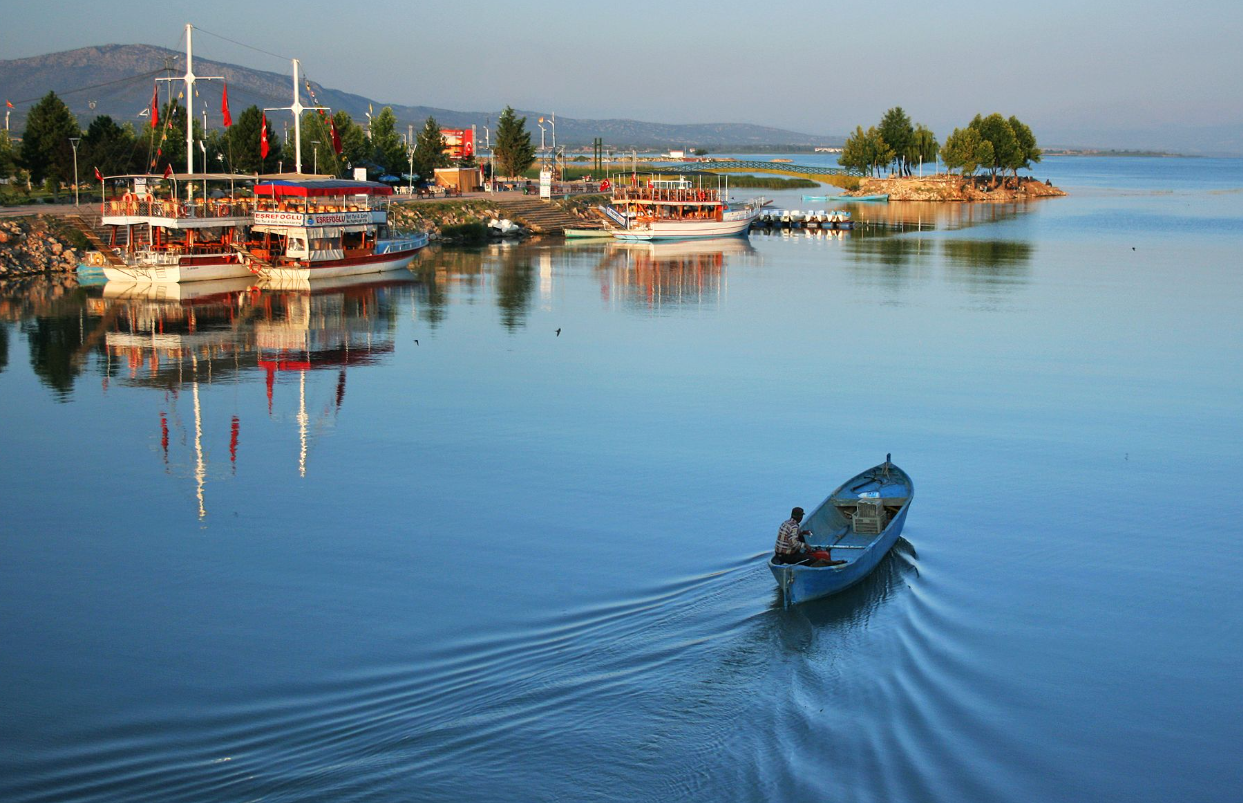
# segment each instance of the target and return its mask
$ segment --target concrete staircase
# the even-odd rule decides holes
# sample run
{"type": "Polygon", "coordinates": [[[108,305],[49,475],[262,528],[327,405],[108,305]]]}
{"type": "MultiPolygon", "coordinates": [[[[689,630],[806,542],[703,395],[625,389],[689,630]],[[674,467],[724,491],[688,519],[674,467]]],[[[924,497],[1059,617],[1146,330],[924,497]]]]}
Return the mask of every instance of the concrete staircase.
{"type": "Polygon", "coordinates": [[[504,194],[499,194],[490,199],[511,219],[538,233],[549,234],[561,234],[567,228],[602,228],[603,224],[595,219],[585,219],[579,218],[544,200],[527,196],[508,197],[504,194]]]}

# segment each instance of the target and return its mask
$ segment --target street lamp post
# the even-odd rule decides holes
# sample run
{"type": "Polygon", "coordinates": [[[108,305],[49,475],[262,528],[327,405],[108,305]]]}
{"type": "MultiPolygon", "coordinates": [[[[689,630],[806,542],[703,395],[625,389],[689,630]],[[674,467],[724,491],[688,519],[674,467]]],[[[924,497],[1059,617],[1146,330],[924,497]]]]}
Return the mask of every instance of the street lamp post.
{"type": "Polygon", "coordinates": [[[317,163],[318,155],[318,149],[319,141],[314,141],[314,140],[310,142],[313,146],[313,172],[318,175],[317,163]]]}
{"type": "Polygon", "coordinates": [[[489,155],[488,158],[488,163],[490,167],[490,171],[489,180],[486,186],[488,191],[492,191],[495,179],[495,159],[490,140],[490,130],[488,125],[484,125],[485,141],[485,149],[489,155]]]}
{"type": "Polygon", "coordinates": [[[409,164],[407,176],[408,180],[408,194],[413,195],[413,158],[415,150],[413,147],[408,147],[408,156],[409,164]]]}
{"type": "Polygon", "coordinates": [[[80,137],[73,137],[69,139],[73,148],[74,160],[74,178],[75,200],[75,206],[79,206],[78,168],[78,161],[77,156],[80,137]]]}
{"type": "Polygon", "coordinates": [[[538,124],[541,131],[541,147],[540,145],[542,163],[543,161],[546,165],[547,157],[545,146],[545,133],[544,118],[540,117],[538,120],[538,124]]]}

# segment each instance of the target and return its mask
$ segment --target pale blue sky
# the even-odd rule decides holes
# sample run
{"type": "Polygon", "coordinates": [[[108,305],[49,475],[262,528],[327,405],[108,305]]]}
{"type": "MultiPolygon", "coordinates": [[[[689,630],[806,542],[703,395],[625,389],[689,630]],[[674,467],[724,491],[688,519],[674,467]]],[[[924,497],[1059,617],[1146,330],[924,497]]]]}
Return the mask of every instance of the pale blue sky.
{"type": "MultiPolygon", "coordinates": [[[[1139,146],[1200,147],[1214,137],[1243,141],[1243,2],[1054,2],[1021,4],[956,0],[914,3],[738,2],[734,0],[605,3],[390,0],[386,3],[306,2],[139,2],[135,0],[36,3],[1,0],[0,58],[17,58],[96,44],[140,42],[178,48],[184,22],[272,52],[301,58],[310,77],[326,85],[385,101],[491,112],[507,104],[571,117],[628,118],[664,122],[750,122],[821,134],[840,134],[876,122],[887,107],[899,105],[943,136],[979,111],[1014,114],[1030,123],[1043,143],[1139,146]]],[[[289,70],[286,62],[203,35],[195,40],[199,55],[279,72],[289,70]]]]}

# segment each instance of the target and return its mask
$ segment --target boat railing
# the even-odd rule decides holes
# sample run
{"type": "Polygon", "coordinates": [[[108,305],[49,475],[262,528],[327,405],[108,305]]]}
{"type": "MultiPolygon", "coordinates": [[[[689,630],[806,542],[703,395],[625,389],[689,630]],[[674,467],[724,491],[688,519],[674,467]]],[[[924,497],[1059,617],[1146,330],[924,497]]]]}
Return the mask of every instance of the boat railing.
{"type": "Polygon", "coordinates": [[[614,194],[614,199],[618,201],[641,201],[671,203],[716,203],[720,201],[720,192],[715,189],[672,189],[641,187],[617,187],[614,194]]]}
{"type": "Polygon", "coordinates": [[[173,219],[200,219],[251,216],[253,209],[252,203],[246,200],[214,199],[202,200],[189,203],[184,201],[130,195],[125,197],[104,201],[101,207],[101,216],[128,217],[155,217],[173,219]]]}
{"type": "Polygon", "coordinates": [[[276,200],[260,197],[257,201],[255,207],[256,211],[269,212],[286,212],[311,215],[331,213],[386,211],[386,206],[382,203],[370,203],[365,200],[343,199],[329,200],[307,204],[298,201],[276,200]]]}

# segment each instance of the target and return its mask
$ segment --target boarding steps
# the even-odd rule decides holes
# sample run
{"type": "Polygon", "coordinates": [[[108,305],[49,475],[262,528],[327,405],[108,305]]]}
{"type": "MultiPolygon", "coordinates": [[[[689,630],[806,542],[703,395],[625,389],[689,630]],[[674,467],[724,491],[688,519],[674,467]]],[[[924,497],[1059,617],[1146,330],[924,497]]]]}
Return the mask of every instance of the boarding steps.
{"type": "Polygon", "coordinates": [[[499,194],[491,199],[511,219],[538,233],[549,234],[563,233],[566,228],[598,228],[602,227],[598,220],[581,218],[545,200],[522,196],[510,198],[499,194]]]}
{"type": "Polygon", "coordinates": [[[99,252],[110,265],[117,266],[124,266],[124,262],[103,238],[110,235],[99,222],[99,216],[88,213],[69,215],[65,218],[66,222],[78,229],[85,237],[93,249],[99,252]]]}
{"type": "MultiPolygon", "coordinates": [[[[74,214],[66,215],[64,219],[82,232],[96,249],[103,253],[114,248],[127,249],[127,226],[116,226],[116,239],[115,247],[107,245],[113,236],[112,227],[103,226],[99,212],[82,211],[74,214]]],[[[149,228],[144,225],[136,225],[132,227],[135,248],[144,248],[149,242],[149,228]]]]}

